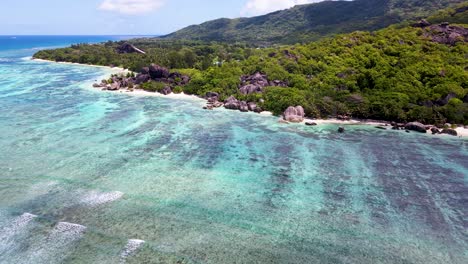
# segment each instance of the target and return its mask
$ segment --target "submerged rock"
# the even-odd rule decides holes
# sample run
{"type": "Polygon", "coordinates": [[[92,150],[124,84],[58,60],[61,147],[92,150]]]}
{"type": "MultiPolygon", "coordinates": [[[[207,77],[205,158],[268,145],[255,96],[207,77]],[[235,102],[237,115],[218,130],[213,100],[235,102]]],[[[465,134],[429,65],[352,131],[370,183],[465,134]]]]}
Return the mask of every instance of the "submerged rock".
{"type": "Polygon", "coordinates": [[[305,125],[310,126],[317,126],[318,124],[317,123],[308,121],[308,122],[305,123],[305,125]]]}
{"type": "Polygon", "coordinates": [[[285,121],[299,123],[304,121],[304,117],[305,115],[304,110],[302,106],[297,106],[295,107],[291,106],[287,108],[287,110],[283,113],[283,117],[285,121]]]}
{"type": "Polygon", "coordinates": [[[410,122],[405,125],[405,129],[411,131],[416,131],[422,133],[426,133],[426,126],[421,123],[417,122],[410,122]]]}
{"type": "Polygon", "coordinates": [[[339,133],[344,133],[345,132],[345,128],[343,127],[339,127],[338,130],[339,133]]]}

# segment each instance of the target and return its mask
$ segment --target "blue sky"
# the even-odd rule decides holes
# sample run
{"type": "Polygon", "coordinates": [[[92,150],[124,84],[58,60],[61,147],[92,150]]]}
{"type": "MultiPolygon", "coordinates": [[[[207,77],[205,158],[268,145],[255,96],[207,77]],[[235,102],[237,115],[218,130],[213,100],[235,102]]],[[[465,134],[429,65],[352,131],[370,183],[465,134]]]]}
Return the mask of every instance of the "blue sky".
{"type": "Polygon", "coordinates": [[[241,16],[255,16],[301,4],[321,1],[319,0],[230,0],[226,1],[216,0],[9,0],[7,4],[3,4],[0,19],[0,35],[83,35],[101,35],[105,34],[114,35],[152,35],[169,33],[189,25],[201,23],[205,21],[223,17],[233,18],[241,16]]]}

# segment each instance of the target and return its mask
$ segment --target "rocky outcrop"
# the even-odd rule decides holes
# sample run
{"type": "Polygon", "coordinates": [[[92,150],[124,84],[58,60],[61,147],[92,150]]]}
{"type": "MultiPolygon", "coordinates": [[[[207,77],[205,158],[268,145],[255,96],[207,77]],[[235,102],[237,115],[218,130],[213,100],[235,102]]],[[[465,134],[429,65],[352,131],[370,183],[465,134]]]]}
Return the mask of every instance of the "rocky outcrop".
{"type": "Polygon", "coordinates": [[[286,87],[287,83],[283,81],[277,80],[269,81],[266,75],[258,72],[252,75],[245,75],[240,77],[241,84],[239,88],[240,92],[243,94],[245,94],[262,93],[264,88],[268,86],[277,86],[286,87]]]}
{"type": "Polygon", "coordinates": [[[458,136],[458,132],[456,130],[447,128],[445,130],[444,128],[441,132],[442,134],[446,134],[454,136],[458,136]]]}
{"type": "Polygon", "coordinates": [[[440,130],[438,128],[434,127],[433,128],[432,126],[431,131],[433,135],[440,134],[440,130]]]}
{"type": "Polygon", "coordinates": [[[454,45],[458,42],[468,42],[468,29],[464,27],[460,26],[451,25],[446,22],[437,25],[433,25],[427,28],[426,33],[425,31],[424,36],[431,38],[433,42],[449,45],[454,45]]]}
{"type": "Polygon", "coordinates": [[[134,81],[135,84],[141,84],[149,81],[150,79],[151,81],[151,78],[149,74],[141,74],[137,75],[137,76],[134,81]]]}
{"type": "Polygon", "coordinates": [[[239,110],[242,112],[248,112],[249,110],[249,108],[247,102],[243,101],[242,100],[239,104],[239,110]]]}
{"type": "Polygon", "coordinates": [[[283,118],[285,121],[299,123],[299,122],[303,122],[304,120],[305,115],[304,110],[302,106],[295,106],[297,107],[289,106],[283,114],[283,118]]]}
{"type": "Polygon", "coordinates": [[[260,93],[263,91],[263,87],[258,85],[250,84],[243,86],[240,88],[240,92],[243,94],[247,94],[260,93]]]}
{"type": "Polygon", "coordinates": [[[416,131],[422,133],[426,133],[426,126],[421,123],[417,122],[410,122],[405,125],[405,129],[411,131],[416,131]]]}
{"type": "Polygon", "coordinates": [[[158,65],[152,64],[149,68],[149,75],[150,75],[152,79],[157,79],[168,78],[170,75],[170,73],[168,69],[160,66],[158,65]]]}
{"type": "Polygon", "coordinates": [[[117,52],[121,54],[128,53],[135,53],[146,54],[143,50],[139,49],[133,45],[128,43],[124,43],[116,49],[117,52]]]}
{"type": "Polygon", "coordinates": [[[248,108],[250,112],[251,111],[258,113],[262,112],[262,110],[257,104],[253,102],[249,102],[248,104],[248,108]]]}
{"type": "Polygon", "coordinates": [[[419,22],[412,25],[413,27],[417,27],[424,28],[432,25],[431,24],[431,23],[424,19],[420,20],[419,22]]]}
{"type": "Polygon", "coordinates": [[[164,90],[161,90],[161,93],[165,95],[171,94],[172,93],[172,89],[168,86],[167,86],[162,89],[164,90]]]}
{"type": "Polygon", "coordinates": [[[225,100],[224,105],[224,106],[226,109],[235,110],[239,110],[240,104],[240,103],[234,96],[230,96],[229,98],[225,100]]]}
{"type": "Polygon", "coordinates": [[[115,91],[126,88],[130,89],[137,88],[141,85],[149,81],[153,81],[165,84],[164,88],[160,92],[166,95],[172,93],[174,87],[179,86],[184,86],[190,82],[190,77],[182,74],[178,72],[171,72],[166,68],[162,67],[158,65],[152,64],[151,66],[142,68],[139,74],[135,78],[133,73],[126,75],[128,76],[120,75],[113,75],[111,79],[111,84],[107,84],[107,80],[102,80],[102,84],[94,84],[93,87],[98,88],[103,87],[107,90],[115,91]]]}
{"type": "Polygon", "coordinates": [[[457,95],[455,93],[451,93],[446,96],[442,98],[441,98],[434,103],[439,106],[443,106],[447,105],[450,101],[452,99],[457,97],[457,95]]]}
{"type": "Polygon", "coordinates": [[[217,102],[219,99],[219,94],[215,92],[207,92],[205,95],[205,99],[209,102],[217,102]]]}

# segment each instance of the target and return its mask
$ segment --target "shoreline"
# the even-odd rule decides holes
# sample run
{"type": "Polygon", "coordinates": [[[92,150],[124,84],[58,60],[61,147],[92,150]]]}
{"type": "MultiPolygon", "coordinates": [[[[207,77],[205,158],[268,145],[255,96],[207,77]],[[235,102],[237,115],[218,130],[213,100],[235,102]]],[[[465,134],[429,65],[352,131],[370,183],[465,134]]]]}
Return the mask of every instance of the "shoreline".
{"type": "MultiPolygon", "coordinates": [[[[178,94],[172,93],[166,95],[156,92],[151,92],[141,89],[135,89],[132,91],[102,91],[102,89],[90,87],[90,89],[94,91],[99,90],[99,92],[107,92],[115,94],[124,94],[132,96],[147,96],[168,98],[178,100],[189,100],[202,102],[206,102],[206,99],[195,95],[189,95],[182,92],[178,94]]],[[[346,120],[342,120],[334,118],[328,119],[315,119],[306,117],[303,122],[295,123],[304,125],[308,122],[312,122],[321,125],[333,124],[338,125],[355,125],[378,126],[385,127],[390,126],[391,121],[355,119],[346,120]]],[[[118,67],[112,67],[108,66],[84,64],[67,62],[60,62],[38,59],[31,57],[31,60],[36,61],[43,62],[56,63],[68,65],[86,66],[106,69],[111,71],[105,75],[98,77],[100,78],[107,79],[109,74],[114,74],[131,72],[130,70],[118,67]]],[[[457,138],[464,138],[468,137],[468,128],[462,127],[457,127],[456,130],[458,134],[457,138]]],[[[264,116],[274,116],[272,112],[264,111],[258,114],[264,116]]],[[[434,136],[444,136],[455,138],[455,136],[444,134],[435,134],[434,136]]],[[[426,133],[427,135],[431,135],[431,133],[426,133]]]]}
{"type": "Polygon", "coordinates": [[[69,65],[86,66],[90,67],[101,68],[110,69],[122,72],[130,72],[130,70],[119,67],[114,67],[98,65],[86,64],[77,63],[69,62],[60,62],[42,59],[38,59],[33,57],[32,56],[30,60],[34,61],[43,62],[53,63],[69,65]]]}
{"type": "MultiPolygon", "coordinates": [[[[388,127],[387,130],[391,130],[390,122],[388,121],[359,119],[341,120],[335,118],[327,119],[317,119],[305,118],[305,120],[300,123],[304,124],[307,122],[312,122],[318,125],[325,125],[329,124],[342,125],[363,125],[379,127],[388,127]]],[[[458,136],[453,136],[446,134],[437,134],[433,135],[428,131],[427,135],[436,136],[442,136],[455,137],[464,138],[468,137],[468,128],[462,127],[458,127],[453,130],[457,130],[458,136]]],[[[431,124],[427,126],[432,126],[431,124]]],[[[420,133],[423,134],[425,133],[420,133]]]]}

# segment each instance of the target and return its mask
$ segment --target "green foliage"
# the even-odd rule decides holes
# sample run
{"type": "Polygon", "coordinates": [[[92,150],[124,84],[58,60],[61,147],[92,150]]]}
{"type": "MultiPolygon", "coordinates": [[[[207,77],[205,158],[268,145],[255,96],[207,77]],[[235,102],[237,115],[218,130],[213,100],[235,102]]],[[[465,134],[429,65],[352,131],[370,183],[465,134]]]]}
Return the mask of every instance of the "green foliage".
{"type": "Polygon", "coordinates": [[[140,86],[143,90],[153,92],[161,92],[166,86],[166,84],[160,82],[150,81],[145,83],[140,86]]]}
{"type": "MultiPolygon", "coordinates": [[[[462,101],[468,91],[468,77],[467,64],[468,44],[464,41],[452,46],[432,42],[426,35],[428,29],[405,27],[398,25],[374,32],[359,31],[301,45],[260,48],[252,48],[246,45],[141,39],[131,40],[132,44],[147,51],[147,55],[137,54],[117,54],[114,49],[123,43],[110,42],[96,45],[77,45],[62,49],[39,51],[34,57],[44,59],[106,65],[111,64],[137,70],[152,63],[177,69],[180,73],[190,76],[190,83],[182,87],[174,87],[174,91],[203,96],[208,92],[218,92],[222,101],[232,94],[241,100],[256,102],[264,109],[280,114],[289,106],[302,105],[309,116],[322,117],[333,115],[348,115],[365,118],[444,124],[446,122],[468,124],[468,103],[462,101]],[[270,81],[279,80],[289,87],[267,87],[263,93],[246,95],[238,94],[242,75],[249,75],[258,72],[265,73],[270,81]],[[452,92],[456,97],[443,106],[435,103],[452,92]]],[[[404,15],[420,4],[419,13],[424,14],[430,3],[437,5],[434,1],[423,1],[413,0],[391,6],[392,14],[404,15]]],[[[151,91],[161,91],[165,85],[155,82],[141,84],[141,88],[151,91]]],[[[320,5],[351,5],[352,3],[326,1],[320,5]]],[[[456,16],[468,12],[457,8],[456,16]]],[[[230,22],[222,19],[216,28],[230,22]]]]}

